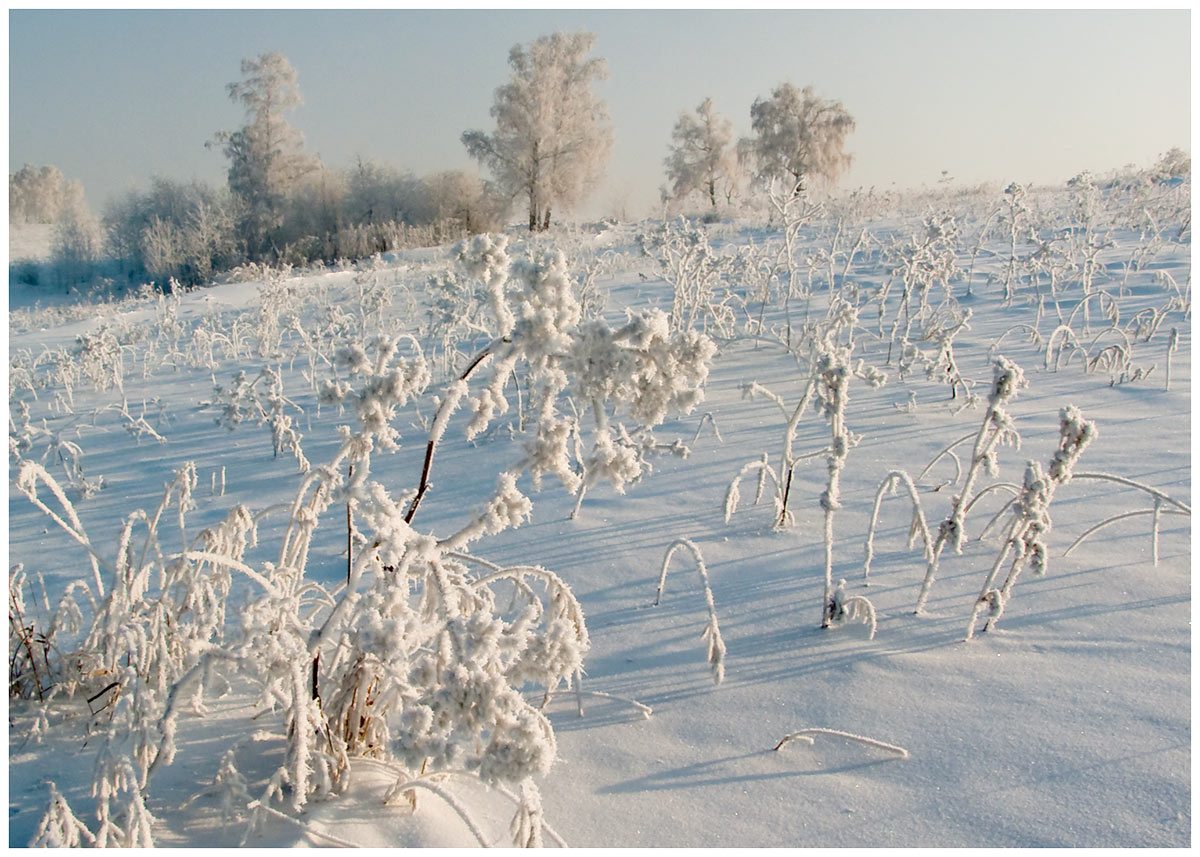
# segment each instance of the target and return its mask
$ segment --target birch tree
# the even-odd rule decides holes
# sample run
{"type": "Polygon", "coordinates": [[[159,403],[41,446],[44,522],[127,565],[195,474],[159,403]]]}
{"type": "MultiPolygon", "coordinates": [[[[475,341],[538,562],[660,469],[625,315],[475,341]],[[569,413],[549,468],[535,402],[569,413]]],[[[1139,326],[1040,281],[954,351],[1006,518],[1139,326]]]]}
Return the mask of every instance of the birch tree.
{"type": "Polygon", "coordinates": [[[705,98],[693,113],[681,112],[673,130],[670,151],[665,163],[674,198],[680,199],[693,192],[700,192],[707,198],[712,208],[716,210],[718,188],[723,188],[728,196],[736,182],[738,164],[732,125],[728,120],[716,113],[711,98],[705,98]]]}
{"type": "Polygon", "coordinates": [[[496,89],[491,114],[497,125],[491,135],[475,129],[465,132],[461,139],[468,152],[492,173],[497,187],[512,200],[527,199],[530,231],[548,229],[553,207],[572,207],[582,202],[598,183],[611,150],[612,136],[605,103],[592,93],[592,82],[607,78],[606,60],[587,56],[595,46],[594,33],[557,33],[539,38],[527,46],[515,45],[510,52],[511,80],[496,89]]]}
{"type": "Polygon", "coordinates": [[[751,123],[755,137],[749,142],[756,159],[760,176],[766,177],[789,176],[792,182],[794,194],[798,194],[806,190],[811,179],[817,178],[833,183],[851,163],[851,156],[844,151],[845,139],[855,128],[855,121],[840,102],[821,98],[809,87],[798,89],[790,83],[784,83],[774,89],[769,99],[756,99],[751,108],[751,123]]]}

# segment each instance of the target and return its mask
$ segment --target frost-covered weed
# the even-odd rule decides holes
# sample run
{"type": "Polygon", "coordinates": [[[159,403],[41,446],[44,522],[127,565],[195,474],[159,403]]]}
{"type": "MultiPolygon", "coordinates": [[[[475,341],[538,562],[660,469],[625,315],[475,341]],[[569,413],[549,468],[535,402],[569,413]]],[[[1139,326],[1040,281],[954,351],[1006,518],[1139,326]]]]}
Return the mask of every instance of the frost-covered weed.
{"type": "Polygon", "coordinates": [[[874,536],[881,506],[885,493],[894,493],[899,485],[904,487],[912,504],[912,516],[908,536],[908,549],[912,548],[918,535],[923,539],[925,557],[927,561],[932,559],[932,540],[916,487],[911,477],[904,471],[890,471],[880,484],[875,496],[866,540],[864,546],[864,582],[869,583],[870,568],[874,555],[874,536]]]}
{"type": "Polygon", "coordinates": [[[777,751],[790,742],[796,740],[809,744],[815,743],[811,736],[817,734],[839,737],[850,741],[889,752],[902,759],[909,759],[909,753],[907,749],[871,738],[843,731],[819,727],[810,727],[786,735],[773,749],[777,751]]]}
{"type": "Polygon", "coordinates": [[[293,418],[286,410],[291,410],[303,414],[301,407],[284,395],[282,377],[278,369],[264,367],[255,378],[250,379],[245,371],[239,371],[234,377],[230,386],[214,385],[213,400],[200,403],[205,407],[217,408],[219,412],[213,420],[231,431],[243,421],[252,421],[260,426],[268,426],[271,432],[274,457],[283,452],[292,452],[301,472],[308,472],[310,465],[301,448],[302,435],[295,429],[293,418]]]}
{"type": "Polygon", "coordinates": [[[888,363],[895,353],[902,356],[914,338],[913,327],[917,327],[916,341],[938,338],[932,331],[948,330],[951,340],[960,328],[956,323],[962,315],[954,310],[956,303],[950,291],[950,283],[959,273],[955,249],[958,238],[958,229],[953,215],[942,213],[926,219],[922,225],[922,233],[891,249],[889,254],[895,261],[888,278],[876,298],[880,336],[888,339],[888,363]],[[887,300],[897,282],[900,286],[896,309],[885,335],[887,300]],[[936,320],[948,304],[951,319],[938,325],[936,320]],[[941,296],[934,294],[936,285],[941,287],[941,296]]]}
{"type": "Polygon", "coordinates": [[[1045,540],[1052,526],[1048,510],[1056,489],[1072,479],[1074,466],[1085,449],[1097,436],[1095,424],[1085,419],[1077,408],[1069,406],[1060,411],[1060,439],[1058,447],[1046,471],[1034,460],[1027,464],[1022,490],[1012,503],[1013,517],[1001,549],[983,584],[982,590],[973,608],[968,628],[967,640],[973,636],[978,617],[985,608],[989,613],[984,629],[991,630],[1004,611],[1022,569],[1028,565],[1036,576],[1045,575],[1050,555],[1045,540]],[[1011,552],[1013,559],[1002,588],[994,588],[999,571],[1011,552]]]}
{"type": "Polygon", "coordinates": [[[929,596],[943,549],[948,543],[960,554],[966,538],[965,519],[981,469],[995,476],[997,466],[996,449],[1002,443],[1018,445],[1020,440],[1006,406],[1027,383],[1021,368],[1007,358],[1001,357],[994,362],[993,378],[986,411],[979,429],[975,434],[970,463],[962,484],[953,497],[950,514],[940,524],[929,558],[926,572],[914,612],[922,613],[929,596]]]}
{"type": "Polygon", "coordinates": [[[876,388],[886,382],[886,374],[866,364],[865,359],[853,360],[854,330],[858,317],[858,306],[839,295],[834,297],[824,319],[803,329],[798,349],[806,349],[810,374],[799,402],[790,410],[782,398],[756,382],[743,385],[743,396],[748,398],[761,397],[772,401],[780,410],[786,420],[779,469],[772,468],[765,452],[762,458],[745,464],[727,489],[724,506],[725,520],[729,522],[740,500],[740,481],[751,475],[759,476],[754,504],[761,502],[766,477],[770,477],[774,486],[775,529],[785,529],[795,523],[794,513],[789,509],[791,487],[795,468],[803,462],[816,457],[844,454],[839,444],[843,416],[833,421],[834,439],[831,446],[801,455],[794,453],[794,443],[799,424],[815,393],[827,417],[840,407],[844,409],[844,397],[837,393],[844,386],[833,377],[844,368],[846,377],[856,376],[876,388]],[[839,368],[832,370],[830,361],[836,362],[839,368]],[[834,411],[828,410],[831,402],[834,411]]]}
{"type": "Polygon", "coordinates": [[[1124,477],[1105,473],[1075,473],[1074,478],[1089,480],[1099,480],[1114,483],[1139,490],[1152,498],[1154,506],[1150,509],[1130,511],[1113,516],[1097,523],[1080,535],[1064,552],[1064,556],[1069,555],[1072,550],[1097,531],[1121,520],[1148,515],[1152,516],[1151,542],[1153,563],[1157,567],[1159,559],[1159,538],[1162,515],[1181,515],[1190,517],[1190,505],[1168,495],[1156,488],[1124,477]]]}
{"type": "Polygon", "coordinates": [[[714,601],[709,583],[707,570],[702,553],[697,545],[689,539],[677,539],[668,548],[663,559],[654,606],[658,606],[665,584],[669,563],[676,551],[685,548],[693,554],[704,593],[709,618],[702,635],[707,644],[707,658],[712,671],[715,684],[719,685],[723,681],[726,647],[720,632],[714,601]]]}
{"type": "Polygon", "coordinates": [[[664,278],[673,290],[670,321],[672,330],[689,330],[699,326],[706,334],[710,328],[714,334],[722,338],[733,337],[738,295],[732,290],[729,280],[732,270],[730,257],[718,254],[712,249],[705,230],[691,227],[682,217],[641,238],[643,250],[658,262],[664,278]]]}

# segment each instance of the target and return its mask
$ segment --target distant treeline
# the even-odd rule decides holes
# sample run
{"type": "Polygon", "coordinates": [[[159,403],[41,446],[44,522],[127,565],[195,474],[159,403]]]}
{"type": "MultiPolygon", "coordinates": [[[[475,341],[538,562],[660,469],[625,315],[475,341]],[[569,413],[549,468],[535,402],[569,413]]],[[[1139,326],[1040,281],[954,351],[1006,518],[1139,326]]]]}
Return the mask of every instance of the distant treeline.
{"type": "Polygon", "coordinates": [[[447,171],[421,177],[362,160],[350,169],[336,170],[319,166],[290,188],[274,209],[274,222],[256,241],[244,231],[247,219],[244,200],[225,187],[155,177],[147,190],[132,190],[109,202],[98,219],[87,208],[80,183],[66,180],[57,168],[27,166],[10,177],[10,224],[53,223],[55,227],[49,267],[22,263],[15,276],[29,283],[74,287],[103,277],[122,285],[153,282],[165,289],[172,280],[184,287],[208,282],[217,274],[248,262],[300,265],[358,258],[403,247],[433,245],[501,227],[508,203],[489,198],[479,177],[462,171],[447,171]]]}

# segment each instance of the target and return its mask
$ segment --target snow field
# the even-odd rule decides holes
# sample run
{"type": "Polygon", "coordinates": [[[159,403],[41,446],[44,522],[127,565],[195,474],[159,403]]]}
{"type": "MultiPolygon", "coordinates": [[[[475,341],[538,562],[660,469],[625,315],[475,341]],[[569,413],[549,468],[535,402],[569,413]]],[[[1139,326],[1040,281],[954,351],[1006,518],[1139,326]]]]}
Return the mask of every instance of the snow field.
{"type": "MultiPolygon", "coordinates": [[[[1016,323],[1036,325],[1042,342],[1010,332],[999,352],[1022,368],[1030,384],[1006,405],[1022,445],[998,447],[996,479],[1020,484],[1027,459],[1047,465],[1057,447],[1060,409],[1074,403],[1099,431],[1074,470],[1120,475],[1187,502],[1190,492],[1190,310],[1171,308],[1149,342],[1133,342],[1131,370],[1156,365],[1147,377],[1116,383],[1102,365],[1085,373],[1081,354],[1051,372],[1044,350],[1054,308],[1037,321],[1034,283],[1018,278],[1011,306],[1003,300],[1007,238],[990,238],[967,297],[961,272],[949,279],[953,295],[972,316],[952,344],[960,373],[981,401],[970,408],[917,367],[900,380],[870,301],[897,265],[896,243],[921,234],[921,212],[910,209],[861,220],[873,240],[848,268],[861,300],[853,357],[889,374],[882,387],[849,378],[845,427],[861,439],[847,451],[833,527],[832,580],[875,607],[877,634],[858,621],[821,630],[825,553],[820,495],[827,485],[824,455],[797,465],[788,503],[796,523],[780,531],[769,499],[754,506],[754,476],[743,480],[739,509],[725,522],[725,490],[744,465],[765,453],[774,467],[782,455],[786,417],[771,400],[742,396],[753,380],[794,406],[808,383],[807,354],[794,355],[769,336],[755,342],[759,301],[733,302],[733,338],[721,336],[722,315],[697,311],[696,323],[718,339],[702,402],[689,414],[673,413],[654,432],[660,445],[681,438],[690,455],[655,454],[651,472],[619,494],[602,479],[589,488],[574,520],[575,497],[549,476],[538,493],[522,475],[516,487],[533,501],[528,522],[485,537],[478,554],[499,565],[535,564],[561,575],[583,607],[591,646],[584,659],[582,718],[573,692],[561,687],[544,709],[555,735],[557,761],[536,779],[548,828],[574,846],[1178,846],[1190,842],[1190,519],[1164,515],[1154,565],[1148,516],[1112,524],[1062,556],[1078,535],[1113,515],[1153,507],[1149,496],[1113,482],[1073,479],[1054,492],[1048,574],[1024,573],[995,629],[964,642],[973,606],[1000,542],[978,536],[1008,496],[996,490],[968,514],[963,555],[946,547],[923,614],[912,615],[926,566],[919,544],[906,548],[912,504],[900,493],[882,502],[868,587],[863,582],[863,548],[876,489],[889,471],[903,469],[915,479],[928,525],[935,534],[960,483],[948,458],[917,478],[937,452],[980,426],[992,377],[991,343],[1016,323]],[[706,601],[690,552],[675,555],[659,605],[653,605],[664,552],[683,537],[701,550],[726,652],[719,686],[705,658],[706,601]],[[909,758],[826,734],[773,749],[784,736],[812,726],[840,730],[904,747],[909,758]],[[1164,372],[1170,329],[1179,331],[1168,392],[1164,372]]],[[[289,450],[274,451],[270,428],[245,422],[231,431],[214,423],[213,384],[277,367],[306,459],[316,464],[332,459],[351,415],[317,402],[300,338],[283,330],[280,357],[255,356],[263,289],[231,283],[121,310],[107,321],[126,357],[122,393],[76,379],[70,415],[53,397],[61,384],[16,388],[12,380],[45,349],[68,348],[99,321],[10,333],[10,415],[24,401],[32,424],[79,444],[84,479],[103,477],[103,488],[73,503],[98,552],[112,556],[121,522],[134,508],[153,510],[173,472],[194,460],[197,477],[188,533],[216,524],[239,502],[255,511],[288,500],[297,490],[297,460],[289,450]],[[240,361],[222,356],[212,371],[194,365],[195,330],[206,325],[232,339],[236,320],[245,338],[240,361]],[[166,442],[134,432],[140,414],[166,442]]],[[[204,717],[180,716],[173,764],[160,768],[145,795],[157,845],[283,845],[473,845],[477,839],[441,796],[422,792],[416,813],[379,806],[404,760],[352,760],[349,791],[293,810],[286,789],[248,836],[244,803],[238,824],[221,820],[219,793],[207,792],[230,745],[254,799],[285,758],[286,725],[280,713],[254,715],[253,683],[231,672],[228,696],[211,684],[204,717]]],[[[91,765],[108,725],[76,697],[51,705],[44,739],[29,738],[37,705],[13,699],[10,732],[10,845],[27,844],[43,821],[52,778],[78,818],[94,826],[91,765]]],[[[440,396],[448,378],[423,303],[428,278],[453,264],[448,251],[401,255],[373,269],[374,287],[392,296],[376,321],[357,313],[363,294],[353,272],[292,276],[284,306],[309,333],[335,307],[347,312],[347,334],[407,328],[423,342],[440,396]]],[[[451,417],[415,527],[444,537],[472,520],[523,453],[506,428],[518,418],[512,387],[499,430],[465,441],[469,407],[451,417]]],[[[624,323],[626,307],[674,309],[662,269],[638,251],[635,228],[619,227],[599,236],[560,236],[575,279],[599,258],[592,284],[612,330],[624,323]]],[[[1115,296],[1121,324],[1175,294],[1159,270],[1187,289],[1190,244],[1164,240],[1139,271],[1122,269],[1142,240],[1113,216],[1095,284],[1115,296]]],[[[42,575],[53,602],[71,580],[90,574],[84,553],[15,488],[10,489],[10,562],[42,575]]],[[[399,497],[421,472],[432,405],[398,409],[399,451],[371,459],[371,476],[399,497]]],[[[346,575],[345,506],[334,501],[309,546],[305,577],[331,588],[346,575]]],[[[440,782],[494,843],[508,844],[514,804],[469,777],[440,782]]],[[[818,266],[808,301],[774,292],[762,316],[770,332],[824,316],[830,290],[818,266]]],[[[780,240],[763,225],[713,225],[708,238],[718,257],[780,240]]],[[[954,258],[966,268],[991,200],[966,199],[954,258]]],[[[830,425],[814,402],[798,423],[793,445],[799,457],[830,443],[830,425]]],[[[801,230],[801,259],[829,247],[837,222],[831,216],[801,230]]],[[[269,562],[285,519],[264,520],[247,563],[269,562]]],[[[1067,191],[1037,197],[1046,224],[1071,208],[1067,191]]],[[[487,338],[459,330],[458,371],[487,338]]],[[[256,587],[240,579],[229,590],[230,622],[256,587]]],[[[32,430],[19,458],[41,460],[47,436],[32,430]]],[[[1078,304],[1078,280],[1067,278],[1063,312],[1078,304]]],[[[486,316],[487,290],[458,316],[486,316]]],[[[1093,316],[1086,343],[1110,324],[1099,310],[1093,316]]],[[[46,468],[62,477],[62,463],[48,451],[46,468]]],[[[529,685],[525,698],[540,705],[542,689],[529,685]]]]}

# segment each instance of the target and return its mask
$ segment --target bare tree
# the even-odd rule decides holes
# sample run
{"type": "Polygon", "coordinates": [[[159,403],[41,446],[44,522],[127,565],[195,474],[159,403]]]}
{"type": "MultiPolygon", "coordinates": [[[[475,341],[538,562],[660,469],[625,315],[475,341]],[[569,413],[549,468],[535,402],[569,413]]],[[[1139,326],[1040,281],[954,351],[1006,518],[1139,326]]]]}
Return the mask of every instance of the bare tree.
{"type": "Polygon", "coordinates": [[[727,196],[736,182],[738,163],[731,122],[715,113],[712,98],[706,98],[693,113],[681,112],[672,133],[670,152],[666,160],[667,178],[671,182],[674,199],[681,199],[696,190],[708,198],[713,210],[717,207],[718,188],[723,188],[727,196]]]}
{"type": "Polygon", "coordinates": [[[764,177],[791,176],[794,194],[803,193],[811,179],[818,178],[833,183],[850,164],[851,156],[844,151],[845,138],[855,129],[855,121],[840,102],[825,99],[815,94],[810,86],[801,90],[787,82],[773,89],[770,99],[756,99],[751,108],[752,129],[756,135],[749,143],[757,161],[759,175],[764,177]]]}
{"type": "Polygon", "coordinates": [[[592,94],[592,81],[607,77],[605,60],[587,57],[595,45],[595,34],[581,32],[540,37],[527,47],[515,45],[510,52],[511,79],[496,90],[491,114],[496,120],[496,130],[490,135],[478,130],[466,131],[461,138],[469,153],[491,171],[498,187],[510,198],[526,197],[529,205],[529,230],[548,229],[552,206],[572,206],[580,203],[599,181],[611,149],[612,131],[603,124],[607,121],[606,105],[592,94]]]}
{"type": "Polygon", "coordinates": [[[283,204],[289,191],[299,179],[317,168],[318,162],[313,156],[304,152],[302,134],[284,119],[284,113],[302,104],[296,71],[281,53],[267,52],[254,59],[244,59],[241,65],[242,81],[229,84],[227,88],[230,99],[244,105],[247,123],[238,131],[218,133],[214,142],[221,144],[230,162],[228,177],[230,191],[240,206],[239,231],[251,256],[260,256],[269,248],[273,231],[281,226],[283,204]]]}

